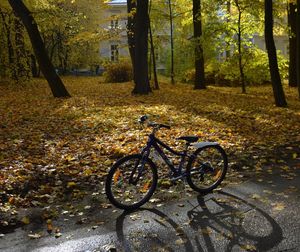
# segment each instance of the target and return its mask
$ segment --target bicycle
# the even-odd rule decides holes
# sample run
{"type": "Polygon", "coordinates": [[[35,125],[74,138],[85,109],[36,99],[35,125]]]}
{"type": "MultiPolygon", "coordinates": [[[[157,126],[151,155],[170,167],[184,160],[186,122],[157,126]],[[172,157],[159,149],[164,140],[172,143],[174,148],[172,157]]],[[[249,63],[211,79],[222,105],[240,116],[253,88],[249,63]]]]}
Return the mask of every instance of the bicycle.
{"type": "Polygon", "coordinates": [[[143,116],[138,120],[142,124],[148,122],[148,126],[153,127],[152,131],[148,136],[148,140],[146,145],[142,150],[140,154],[134,154],[126,156],[118,160],[111,168],[106,179],[105,190],[107,197],[112,204],[118,208],[126,210],[133,210],[138,208],[147,202],[151,197],[156,189],[158,180],[157,167],[149,156],[152,148],[160,156],[170,169],[171,182],[181,179],[185,179],[191,188],[196,191],[202,193],[207,193],[218,187],[225,177],[227,171],[228,163],[227,156],[223,148],[216,142],[196,142],[200,139],[196,136],[182,136],[176,139],[186,141],[184,150],[179,152],[174,150],[155,136],[156,132],[163,128],[168,129],[172,128],[168,125],[148,121],[148,116],[143,116]],[[176,168],[161,148],[162,147],[176,156],[180,156],[180,162],[176,168]],[[190,146],[197,148],[191,155],[188,150],[190,146]]]}

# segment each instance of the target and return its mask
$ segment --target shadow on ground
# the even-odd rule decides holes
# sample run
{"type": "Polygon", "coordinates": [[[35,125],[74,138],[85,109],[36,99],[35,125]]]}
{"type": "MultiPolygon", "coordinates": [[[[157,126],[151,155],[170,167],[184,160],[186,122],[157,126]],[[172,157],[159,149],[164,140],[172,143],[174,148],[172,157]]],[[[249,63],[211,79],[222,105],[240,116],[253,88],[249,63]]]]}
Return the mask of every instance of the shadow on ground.
{"type": "Polygon", "coordinates": [[[200,195],[197,198],[198,204],[194,205],[185,206],[187,221],[183,222],[180,218],[175,209],[167,214],[157,209],[142,209],[134,212],[121,214],[117,219],[116,224],[117,236],[122,248],[126,251],[231,251],[236,250],[259,251],[265,251],[273,248],[281,242],[283,238],[282,230],[278,223],[268,214],[253,204],[232,194],[224,192],[220,192],[212,195],[207,199],[200,195]],[[134,229],[128,227],[131,222],[135,222],[134,229]],[[140,229],[143,225],[144,229],[140,229]]]}

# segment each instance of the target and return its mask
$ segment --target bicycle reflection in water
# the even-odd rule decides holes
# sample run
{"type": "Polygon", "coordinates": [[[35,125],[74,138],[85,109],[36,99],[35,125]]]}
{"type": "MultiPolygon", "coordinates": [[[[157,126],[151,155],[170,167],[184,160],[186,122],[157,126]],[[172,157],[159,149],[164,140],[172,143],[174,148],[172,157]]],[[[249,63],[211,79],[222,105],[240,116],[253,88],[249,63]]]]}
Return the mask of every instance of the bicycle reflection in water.
{"type": "Polygon", "coordinates": [[[187,216],[181,212],[177,217],[173,219],[168,215],[157,209],[142,209],[127,213],[125,212],[117,218],[116,225],[117,236],[120,243],[121,251],[186,251],[190,252],[195,251],[264,251],[273,248],[281,242],[283,238],[281,227],[275,222],[273,218],[253,204],[232,194],[221,192],[210,194],[211,195],[197,197],[197,205],[192,207],[187,212],[187,216]],[[132,216],[137,216],[141,216],[134,221],[131,220],[132,216]]]}

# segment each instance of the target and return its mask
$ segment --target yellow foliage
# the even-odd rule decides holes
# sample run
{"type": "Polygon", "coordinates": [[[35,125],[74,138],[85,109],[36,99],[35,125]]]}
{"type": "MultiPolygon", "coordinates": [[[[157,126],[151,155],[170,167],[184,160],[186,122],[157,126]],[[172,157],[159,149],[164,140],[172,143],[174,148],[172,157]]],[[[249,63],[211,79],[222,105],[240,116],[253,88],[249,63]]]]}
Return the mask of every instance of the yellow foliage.
{"type": "MultiPolygon", "coordinates": [[[[94,177],[98,183],[105,178],[106,173],[116,159],[127,154],[136,153],[145,144],[146,136],[150,129],[141,129],[137,121],[138,117],[144,114],[150,115],[152,120],[171,125],[171,130],[161,130],[158,134],[163,141],[178,149],[184,144],[174,139],[182,135],[198,135],[201,141],[218,141],[226,150],[228,154],[242,159],[272,152],[276,146],[300,141],[300,104],[297,97],[296,89],[285,87],[289,108],[278,108],[274,106],[271,87],[249,87],[249,93],[241,95],[239,88],[208,87],[207,90],[195,91],[191,85],[180,84],[174,85],[161,83],[161,89],[146,96],[132,96],[133,83],[113,84],[102,83],[102,78],[79,78],[69,77],[63,80],[73,97],[69,99],[53,99],[45,81],[39,79],[32,82],[30,86],[20,88],[0,86],[0,190],[4,191],[23,187],[28,184],[35,186],[36,190],[32,190],[27,199],[33,201],[36,195],[45,194],[40,198],[44,201],[64,190],[65,183],[69,187],[80,186],[81,182],[94,177]]],[[[292,154],[291,158],[298,159],[299,155],[292,154]]],[[[15,195],[11,195],[10,202],[14,202],[15,195]]],[[[20,204],[30,205],[25,199],[20,204]]],[[[263,156],[261,162],[257,162],[257,167],[261,167],[263,156]]],[[[92,182],[90,187],[95,188],[92,182]]]]}

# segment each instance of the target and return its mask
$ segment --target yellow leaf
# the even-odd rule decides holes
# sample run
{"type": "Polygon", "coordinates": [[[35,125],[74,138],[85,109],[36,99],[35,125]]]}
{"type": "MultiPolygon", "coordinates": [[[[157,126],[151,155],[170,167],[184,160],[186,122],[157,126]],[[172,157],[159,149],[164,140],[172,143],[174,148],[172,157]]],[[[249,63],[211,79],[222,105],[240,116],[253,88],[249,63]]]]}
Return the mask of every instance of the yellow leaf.
{"type": "Polygon", "coordinates": [[[26,225],[28,225],[30,222],[30,220],[28,216],[26,216],[22,218],[21,221],[23,223],[26,225]]]}
{"type": "Polygon", "coordinates": [[[38,239],[42,237],[42,235],[38,233],[34,233],[36,234],[28,234],[28,237],[31,239],[38,239]]]}
{"type": "Polygon", "coordinates": [[[143,187],[140,191],[143,193],[147,192],[148,191],[150,186],[150,182],[149,181],[145,183],[143,187]]]}
{"type": "Polygon", "coordinates": [[[282,211],[285,207],[286,206],[282,203],[277,203],[273,208],[274,211],[282,211]]]}
{"type": "Polygon", "coordinates": [[[87,169],[82,173],[86,176],[90,176],[93,172],[91,169],[87,169]]]}
{"type": "Polygon", "coordinates": [[[217,180],[221,175],[222,174],[222,170],[220,168],[216,173],[215,177],[214,175],[214,180],[217,180]]]}
{"type": "Polygon", "coordinates": [[[121,173],[120,169],[117,169],[117,170],[113,177],[114,183],[117,183],[120,175],[121,173]]]}
{"type": "Polygon", "coordinates": [[[257,194],[253,194],[251,198],[254,199],[260,199],[261,197],[261,196],[257,194]]]}
{"type": "Polygon", "coordinates": [[[15,202],[15,198],[14,197],[10,197],[8,201],[11,205],[12,204],[15,202]]]}
{"type": "Polygon", "coordinates": [[[68,188],[76,186],[76,183],[72,181],[70,182],[68,182],[67,185],[68,188]]]}
{"type": "Polygon", "coordinates": [[[257,251],[257,249],[254,245],[246,244],[245,245],[241,245],[241,248],[247,251],[257,251]]]}
{"type": "Polygon", "coordinates": [[[105,161],[104,164],[104,165],[108,166],[111,165],[111,159],[110,161],[109,159],[105,161]]]}
{"type": "Polygon", "coordinates": [[[297,157],[297,153],[293,153],[293,159],[296,159],[297,157]]]}

